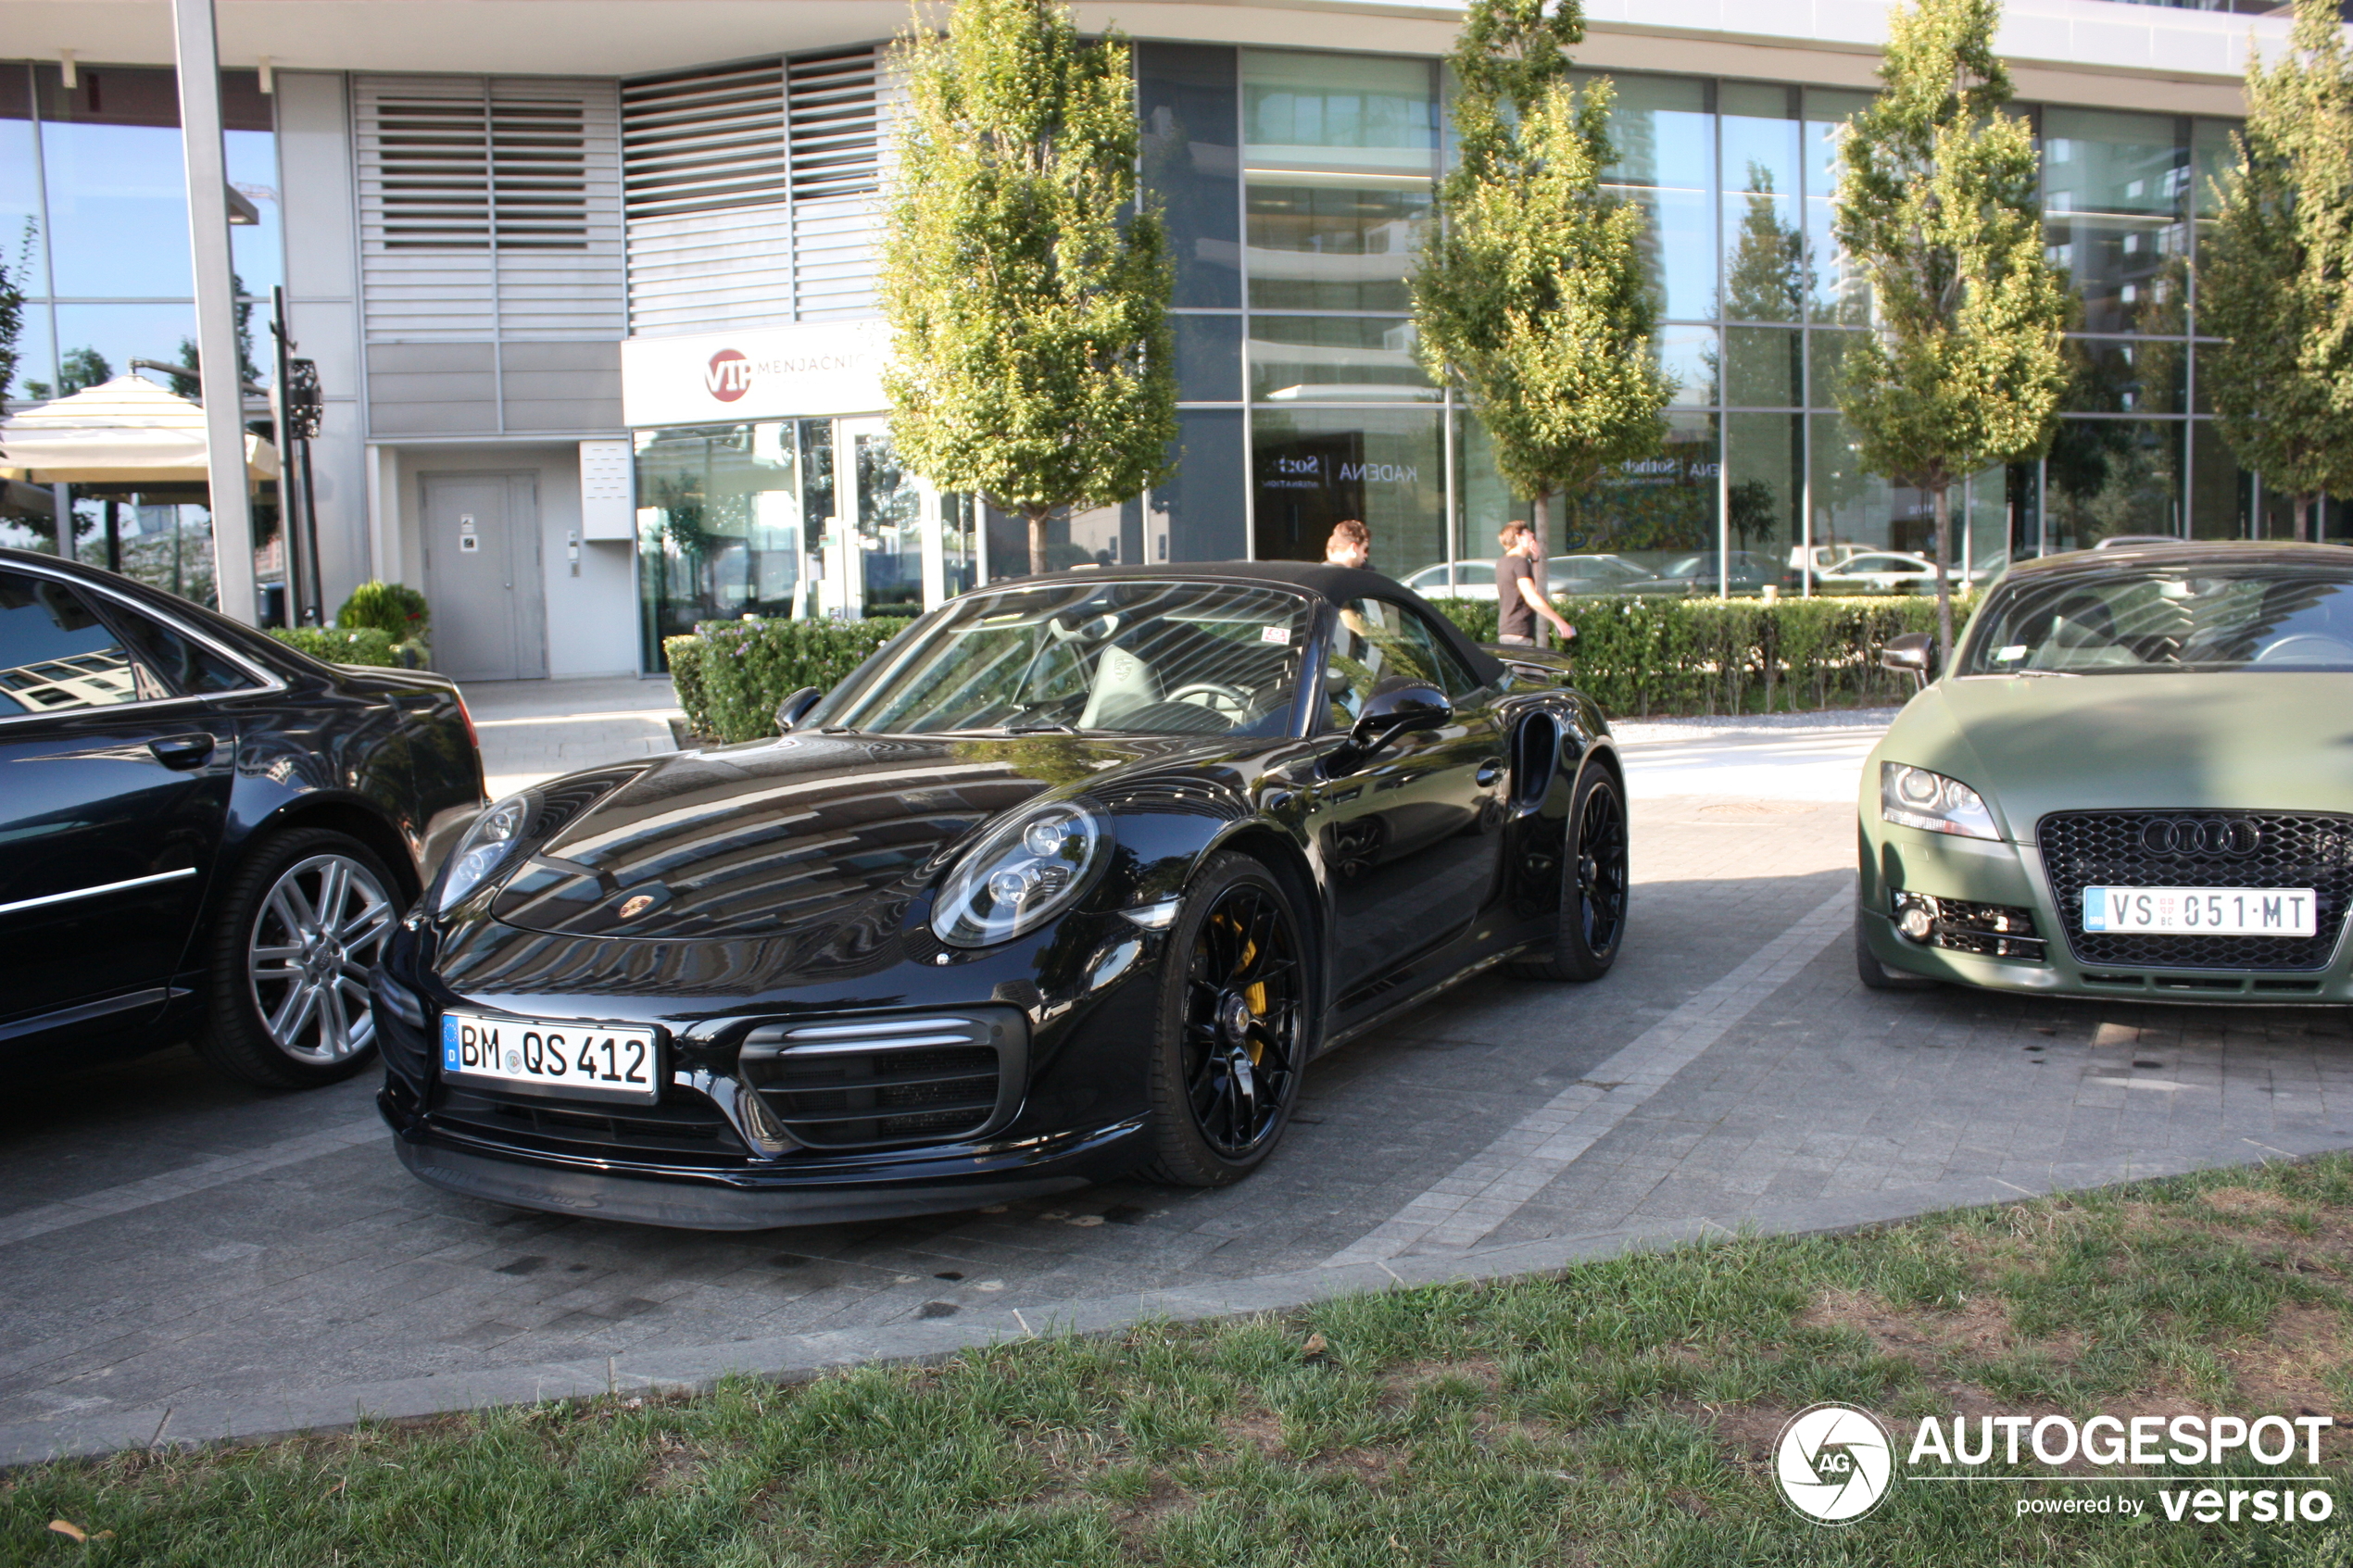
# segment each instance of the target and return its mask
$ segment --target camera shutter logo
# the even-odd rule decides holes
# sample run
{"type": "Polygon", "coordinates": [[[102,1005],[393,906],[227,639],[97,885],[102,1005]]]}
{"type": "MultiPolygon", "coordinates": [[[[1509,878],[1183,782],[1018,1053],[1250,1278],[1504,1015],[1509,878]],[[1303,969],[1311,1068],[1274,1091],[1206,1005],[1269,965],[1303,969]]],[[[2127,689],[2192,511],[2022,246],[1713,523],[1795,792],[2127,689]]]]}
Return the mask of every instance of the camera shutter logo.
{"type": "Polygon", "coordinates": [[[706,389],[713,398],[725,403],[740,399],[750,388],[753,365],[740,350],[725,348],[712,354],[705,372],[706,389]]]}
{"type": "Polygon", "coordinates": [[[1893,1481],[1893,1443],[1884,1426],[1869,1412],[1844,1404],[1822,1403],[1796,1413],[1782,1428],[1774,1450],[1776,1480],[1785,1499],[1800,1512],[1820,1524],[1843,1524],[1864,1517],[1882,1500],[1893,1481]]]}

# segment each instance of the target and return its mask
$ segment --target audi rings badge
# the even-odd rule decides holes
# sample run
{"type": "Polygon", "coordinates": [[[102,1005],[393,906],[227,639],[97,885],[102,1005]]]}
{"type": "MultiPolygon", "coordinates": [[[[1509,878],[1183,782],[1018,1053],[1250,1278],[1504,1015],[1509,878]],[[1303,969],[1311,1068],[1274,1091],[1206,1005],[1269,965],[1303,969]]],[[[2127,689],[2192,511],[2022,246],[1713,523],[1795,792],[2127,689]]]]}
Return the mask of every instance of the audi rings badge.
{"type": "Polygon", "coordinates": [[[2142,848],[2148,853],[2166,856],[2241,859],[2256,854],[2263,845],[2260,825],[2245,818],[2180,818],[2153,820],[2144,825],[2140,837],[2142,848]]]}

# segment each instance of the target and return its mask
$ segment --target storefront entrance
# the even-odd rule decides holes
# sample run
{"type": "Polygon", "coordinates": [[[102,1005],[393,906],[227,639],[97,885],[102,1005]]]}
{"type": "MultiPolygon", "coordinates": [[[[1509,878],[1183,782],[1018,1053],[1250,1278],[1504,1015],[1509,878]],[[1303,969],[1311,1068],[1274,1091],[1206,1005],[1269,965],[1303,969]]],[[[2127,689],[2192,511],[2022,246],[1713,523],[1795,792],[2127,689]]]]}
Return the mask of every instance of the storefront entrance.
{"type": "Polygon", "coordinates": [[[979,574],[972,508],[964,496],[944,496],[899,463],[884,417],[781,420],[639,432],[635,443],[639,581],[647,670],[660,670],[661,638],[689,632],[700,621],[744,617],[799,619],[914,615],[975,584],[979,574]]]}

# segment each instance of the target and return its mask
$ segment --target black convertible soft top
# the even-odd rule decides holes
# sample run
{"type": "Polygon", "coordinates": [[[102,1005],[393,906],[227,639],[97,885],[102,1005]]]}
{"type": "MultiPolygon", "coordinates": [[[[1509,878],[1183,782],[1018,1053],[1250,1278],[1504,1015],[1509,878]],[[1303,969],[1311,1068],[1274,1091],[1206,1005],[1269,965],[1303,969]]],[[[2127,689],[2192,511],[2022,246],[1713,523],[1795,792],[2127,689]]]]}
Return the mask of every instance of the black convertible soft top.
{"type": "Polygon", "coordinates": [[[983,591],[1029,583],[1091,579],[1157,582],[1266,582],[1302,589],[1338,605],[1356,598],[1381,598],[1424,610],[1436,629],[1482,682],[1491,684],[1504,678],[1504,666],[1493,654],[1471,640],[1451,619],[1398,582],[1378,572],[1318,562],[1277,561],[1227,561],[1144,566],[1083,568],[1035,577],[994,580],[983,591]]]}

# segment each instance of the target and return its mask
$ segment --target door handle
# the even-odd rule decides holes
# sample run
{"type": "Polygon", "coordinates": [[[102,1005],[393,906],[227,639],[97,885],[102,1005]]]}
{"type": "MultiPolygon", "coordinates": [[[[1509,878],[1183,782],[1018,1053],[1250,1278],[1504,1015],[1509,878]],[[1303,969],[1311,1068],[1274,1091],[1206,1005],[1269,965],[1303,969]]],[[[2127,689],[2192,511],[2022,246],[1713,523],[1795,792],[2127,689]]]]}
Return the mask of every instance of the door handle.
{"type": "Polygon", "coordinates": [[[1505,770],[1505,760],[1500,758],[1490,758],[1483,760],[1478,767],[1475,776],[1477,784],[1483,788],[1491,786],[1502,778],[1505,770]]]}
{"type": "Polygon", "coordinates": [[[164,767],[183,771],[199,767],[209,758],[216,745],[214,736],[205,732],[153,739],[148,744],[149,750],[164,767]]]}

